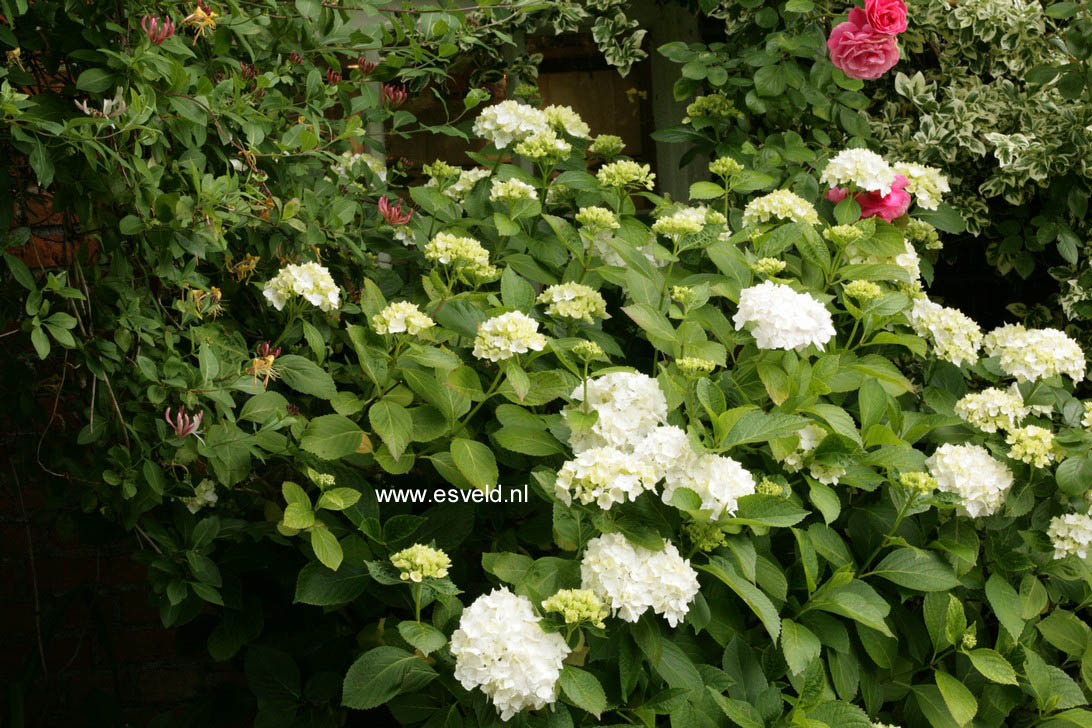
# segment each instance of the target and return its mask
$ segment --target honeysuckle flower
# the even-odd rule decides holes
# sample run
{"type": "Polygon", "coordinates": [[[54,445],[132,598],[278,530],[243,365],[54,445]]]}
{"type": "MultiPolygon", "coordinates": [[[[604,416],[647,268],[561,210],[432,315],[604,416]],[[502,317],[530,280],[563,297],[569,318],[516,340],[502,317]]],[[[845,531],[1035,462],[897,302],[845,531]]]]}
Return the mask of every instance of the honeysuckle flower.
{"type": "Polygon", "coordinates": [[[196,44],[197,39],[203,36],[206,31],[214,30],[217,26],[216,19],[219,14],[206,7],[199,1],[197,5],[192,13],[181,21],[181,25],[191,26],[195,28],[195,33],[193,44],[196,44]]]}
{"type": "Polygon", "coordinates": [[[274,359],[281,355],[281,347],[272,347],[269,341],[263,341],[257,348],[257,354],[262,357],[267,357],[272,356],[274,359]]]}
{"type": "Polygon", "coordinates": [[[168,17],[161,20],[155,16],[143,16],[141,22],[141,26],[146,36],[151,43],[155,45],[160,45],[174,34],[175,30],[174,24],[168,17]]]}
{"type": "Polygon", "coordinates": [[[194,416],[185,414],[185,406],[181,406],[176,415],[172,418],[171,408],[167,407],[165,411],[164,418],[167,424],[174,430],[176,437],[183,439],[192,434],[197,434],[203,420],[204,412],[203,410],[194,416]]]}
{"type": "Polygon", "coordinates": [[[399,200],[396,205],[392,205],[388,200],[387,195],[382,195],[378,203],[378,209],[384,221],[393,226],[398,226],[407,224],[412,217],[413,213],[412,208],[402,213],[402,200],[399,200]]]}
{"type": "Polygon", "coordinates": [[[329,85],[336,85],[342,81],[342,77],[341,73],[332,69],[327,69],[326,74],[326,83],[329,85]]]}
{"type": "Polygon", "coordinates": [[[369,60],[363,56],[360,56],[355,64],[351,64],[349,68],[355,68],[360,71],[363,76],[368,76],[373,72],[377,65],[375,62],[369,60]]]}
{"type": "Polygon", "coordinates": [[[408,92],[404,86],[396,86],[392,84],[384,84],[381,93],[381,98],[384,105],[389,107],[396,108],[402,105],[408,98],[408,92]]]}

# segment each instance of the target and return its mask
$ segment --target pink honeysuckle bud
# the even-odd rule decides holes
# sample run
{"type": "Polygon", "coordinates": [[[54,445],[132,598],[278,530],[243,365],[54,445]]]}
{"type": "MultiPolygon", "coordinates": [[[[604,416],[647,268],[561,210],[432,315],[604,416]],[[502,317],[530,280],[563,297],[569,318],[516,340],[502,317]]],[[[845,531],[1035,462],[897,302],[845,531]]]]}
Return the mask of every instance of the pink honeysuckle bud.
{"type": "Polygon", "coordinates": [[[400,107],[408,98],[408,92],[404,86],[397,86],[390,84],[385,84],[382,88],[382,99],[385,104],[390,107],[400,107]]]}
{"type": "Polygon", "coordinates": [[[164,418],[168,425],[174,430],[175,434],[179,439],[183,439],[192,434],[196,434],[203,420],[204,411],[199,412],[196,416],[189,416],[185,414],[185,407],[181,406],[176,416],[172,419],[170,406],[166,409],[164,418]]]}
{"type": "Polygon", "coordinates": [[[169,17],[162,20],[154,16],[143,16],[141,26],[146,36],[151,43],[155,45],[160,45],[174,34],[175,28],[169,17]]]}
{"type": "Polygon", "coordinates": [[[413,210],[407,210],[404,214],[402,211],[402,202],[400,199],[396,205],[392,205],[384,194],[380,199],[378,203],[378,208],[381,215],[385,222],[393,226],[398,226],[407,224],[412,217],[413,210]]]}

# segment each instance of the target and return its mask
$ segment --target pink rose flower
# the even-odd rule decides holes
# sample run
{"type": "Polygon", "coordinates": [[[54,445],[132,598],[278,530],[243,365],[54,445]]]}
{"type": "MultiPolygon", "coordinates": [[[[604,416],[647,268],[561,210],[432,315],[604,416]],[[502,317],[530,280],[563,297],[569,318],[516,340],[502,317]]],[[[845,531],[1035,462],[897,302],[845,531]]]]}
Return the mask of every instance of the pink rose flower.
{"type": "MultiPolygon", "coordinates": [[[[877,192],[869,192],[861,193],[855,198],[861,209],[861,218],[876,216],[886,221],[891,222],[906,213],[911,203],[911,195],[903,189],[908,186],[909,181],[904,175],[896,175],[890,193],[884,196],[877,192]]],[[[844,188],[830,188],[825,197],[835,203],[841,202],[848,194],[844,188]]]]}
{"type": "Polygon", "coordinates": [[[876,32],[893,35],[907,31],[907,9],[904,0],[865,0],[864,8],[867,22],[876,32]]]}
{"type": "MultiPolygon", "coordinates": [[[[864,10],[855,6],[850,12],[848,20],[835,27],[832,31],[827,44],[831,61],[835,67],[844,72],[848,77],[861,80],[873,80],[880,77],[899,61],[899,51],[894,36],[878,32],[869,23],[864,10]]],[[[894,0],[880,0],[880,2],[891,2],[894,0]]]]}

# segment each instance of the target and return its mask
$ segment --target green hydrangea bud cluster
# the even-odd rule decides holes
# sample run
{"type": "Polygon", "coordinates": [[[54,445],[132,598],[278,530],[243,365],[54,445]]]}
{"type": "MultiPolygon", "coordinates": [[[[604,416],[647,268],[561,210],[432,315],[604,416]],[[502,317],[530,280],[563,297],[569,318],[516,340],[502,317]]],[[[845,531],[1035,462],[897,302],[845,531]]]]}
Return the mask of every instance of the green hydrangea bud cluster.
{"type": "Polygon", "coordinates": [[[709,170],[713,173],[727,180],[744,169],[744,166],[731,157],[723,156],[713,161],[710,165],[709,170]]]}
{"type": "Polygon", "coordinates": [[[606,354],[600,345],[594,342],[585,340],[573,345],[572,352],[583,361],[588,362],[595,360],[607,360],[606,354]]]}
{"type": "Polygon", "coordinates": [[[876,299],[883,295],[883,291],[881,287],[872,281],[862,280],[854,280],[845,286],[845,294],[849,297],[861,301],[866,301],[876,299]]]}
{"type": "Polygon", "coordinates": [[[693,357],[684,357],[676,360],[676,364],[685,376],[696,379],[706,376],[713,372],[716,367],[715,362],[705,359],[693,357]]]}
{"type": "Polygon", "coordinates": [[[926,221],[913,218],[909,218],[904,231],[907,239],[916,246],[921,246],[928,250],[938,250],[943,248],[943,244],[935,227],[926,221]]]}
{"type": "Polygon", "coordinates": [[[860,239],[863,235],[863,231],[853,225],[836,225],[823,232],[823,235],[841,249],[852,243],[860,239]]]}
{"type": "Polygon", "coordinates": [[[756,486],[756,493],[760,494],[780,497],[787,494],[787,488],[781,484],[768,478],[763,478],[756,486]]]}
{"type": "Polygon", "coordinates": [[[610,159],[619,155],[624,150],[625,144],[621,137],[609,134],[599,134],[589,146],[588,151],[594,155],[606,159],[610,159]]]}
{"type": "Polygon", "coordinates": [[[770,276],[774,276],[784,270],[787,265],[785,261],[770,257],[758,259],[751,267],[753,271],[761,275],[770,276]]]}
{"type": "Polygon", "coordinates": [[[899,483],[904,488],[924,494],[930,494],[937,488],[938,484],[935,478],[925,472],[919,471],[903,473],[899,474],[899,483]]]}
{"type": "Polygon", "coordinates": [[[520,156],[537,161],[547,159],[557,161],[567,158],[573,149],[567,141],[560,138],[552,128],[530,136],[516,145],[515,152],[520,156]]]}
{"type": "Polygon", "coordinates": [[[441,160],[436,160],[430,164],[425,164],[422,169],[424,173],[434,180],[441,186],[446,182],[456,178],[460,175],[461,170],[441,160]]]}
{"type": "Polygon", "coordinates": [[[620,224],[615,214],[606,208],[594,206],[581,208],[575,216],[576,221],[593,233],[604,230],[620,228],[620,224]]]}
{"type": "Polygon", "coordinates": [[[727,541],[724,531],[712,523],[695,523],[685,523],[683,529],[688,538],[699,551],[709,552],[726,545],[727,541]]]}
{"type": "Polygon", "coordinates": [[[977,640],[976,635],[972,632],[965,632],[961,638],[961,642],[963,649],[968,650],[975,648],[977,644],[977,640]]]}
{"type": "Polygon", "coordinates": [[[542,607],[545,612],[552,612],[561,614],[566,624],[572,625],[587,622],[600,629],[605,628],[604,620],[609,614],[609,610],[600,597],[593,591],[589,589],[562,589],[542,602],[542,607]]]}
{"type": "Polygon", "coordinates": [[[643,165],[631,160],[619,160],[603,166],[597,173],[597,178],[601,185],[606,187],[623,188],[643,188],[652,191],[656,175],[648,164],[643,165]]]}
{"type": "Polygon", "coordinates": [[[671,299],[685,308],[691,305],[697,298],[697,293],[692,287],[686,286],[673,286],[671,290],[671,299]]]}
{"type": "Polygon", "coordinates": [[[727,97],[722,94],[711,94],[698,97],[688,105],[686,111],[687,117],[682,120],[687,124],[695,118],[717,119],[726,120],[740,117],[741,113],[727,97]]]}
{"type": "Polygon", "coordinates": [[[391,563],[401,572],[400,576],[402,580],[411,581],[419,583],[425,579],[446,577],[451,563],[450,559],[445,552],[417,543],[390,556],[391,563]]]}

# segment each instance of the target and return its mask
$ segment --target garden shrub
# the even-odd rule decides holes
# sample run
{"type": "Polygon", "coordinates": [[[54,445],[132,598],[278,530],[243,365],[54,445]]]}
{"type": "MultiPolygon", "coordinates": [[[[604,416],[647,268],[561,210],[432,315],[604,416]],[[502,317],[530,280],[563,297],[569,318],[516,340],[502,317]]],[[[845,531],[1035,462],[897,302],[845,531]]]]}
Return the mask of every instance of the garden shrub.
{"type": "MultiPolygon", "coordinates": [[[[241,659],[264,726],[376,723],[455,725],[912,726],[1089,725],[1088,560],[1091,408],[1077,397],[1087,369],[1080,346],[1061,331],[1008,324],[985,333],[970,317],[929,298],[921,277],[931,220],[945,220],[943,175],[914,158],[890,158],[815,134],[821,153],[788,133],[728,156],[718,147],[735,113],[729,99],[708,95],[688,114],[708,122],[711,180],[694,185],[690,206],[655,194],[656,173],[589,128],[571,109],[495,100],[449,131],[485,140],[468,170],[435,161],[425,183],[406,187],[384,161],[354,147],[370,122],[411,129],[415,119],[399,115],[400,83],[377,91],[357,75],[417,84],[438,79],[437,59],[476,30],[454,13],[369,35],[317,3],[298,2],[271,17],[236,13],[184,22],[163,43],[131,17],[128,48],[104,42],[108,22],[58,37],[99,49],[69,52],[76,88],[92,97],[77,113],[46,92],[26,99],[4,84],[11,145],[25,153],[39,181],[100,245],[97,256],[40,280],[8,253],[13,278],[28,290],[23,326],[41,359],[62,357],[88,376],[79,445],[49,467],[73,475],[63,493],[137,533],[164,625],[189,628],[218,660],[241,659]],[[319,39],[333,47],[384,46],[382,63],[360,59],[347,78],[334,51],[308,47],[319,39]],[[246,46],[263,55],[252,72],[220,55],[246,46]]],[[[815,60],[809,93],[838,95],[823,107],[854,137],[867,135],[862,88],[815,60]]],[[[59,73],[59,50],[41,49],[45,71],[59,73]]],[[[805,74],[789,60],[776,74],[805,74]]],[[[756,28],[776,22],[760,8],[756,28]]],[[[60,11],[43,1],[28,12],[60,11]]]]}

